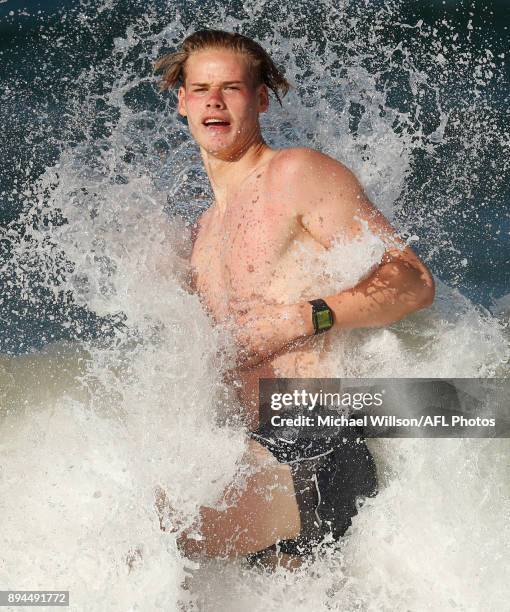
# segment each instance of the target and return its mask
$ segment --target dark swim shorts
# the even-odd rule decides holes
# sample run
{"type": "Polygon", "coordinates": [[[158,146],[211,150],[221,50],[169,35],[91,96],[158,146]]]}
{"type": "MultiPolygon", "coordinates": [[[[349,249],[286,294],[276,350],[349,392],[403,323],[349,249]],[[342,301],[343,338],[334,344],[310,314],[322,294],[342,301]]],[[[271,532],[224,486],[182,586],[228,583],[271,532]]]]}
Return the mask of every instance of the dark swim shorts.
{"type": "MultiPolygon", "coordinates": [[[[269,421],[250,434],[252,438],[271,451],[278,461],[290,465],[301,521],[301,533],[296,539],[281,541],[269,548],[249,556],[248,560],[252,563],[269,551],[274,550],[293,555],[309,555],[317,544],[330,534],[335,541],[341,538],[351,524],[352,517],[356,515],[358,507],[364,497],[374,497],[377,493],[377,479],[374,461],[364,441],[361,427],[331,427],[320,429],[307,427],[276,427],[269,421]]],[[[338,416],[338,412],[320,407],[320,414],[338,416]]],[[[282,418],[296,416],[296,411],[286,411],[279,414],[282,418]]]]}

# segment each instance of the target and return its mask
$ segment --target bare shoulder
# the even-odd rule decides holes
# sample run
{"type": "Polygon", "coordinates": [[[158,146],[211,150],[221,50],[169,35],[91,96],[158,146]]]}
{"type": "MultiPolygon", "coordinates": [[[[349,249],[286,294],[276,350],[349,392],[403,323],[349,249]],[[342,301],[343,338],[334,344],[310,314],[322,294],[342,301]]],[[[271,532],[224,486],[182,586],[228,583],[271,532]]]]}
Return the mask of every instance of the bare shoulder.
{"type": "Polygon", "coordinates": [[[394,237],[395,233],[388,222],[369,200],[356,176],[347,166],[325,154],[310,148],[301,147],[283,150],[275,159],[275,167],[272,175],[273,191],[279,195],[288,206],[289,211],[297,217],[305,229],[319,242],[328,249],[335,239],[341,236],[345,238],[353,238],[361,233],[366,222],[372,232],[394,237]]]}
{"type": "Polygon", "coordinates": [[[288,201],[293,202],[297,212],[301,214],[306,211],[312,206],[316,207],[318,203],[324,200],[344,200],[344,210],[346,200],[353,202],[358,202],[365,199],[362,186],[353,172],[341,162],[329,156],[314,149],[306,147],[295,147],[281,150],[273,159],[269,177],[272,191],[281,195],[288,201]]]}
{"type": "Polygon", "coordinates": [[[277,172],[296,173],[304,173],[322,171],[348,174],[350,171],[343,163],[317,150],[307,147],[290,147],[292,148],[283,149],[274,158],[273,163],[273,167],[277,172]]]}
{"type": "Polygon", "coordinates": [[[294,147],[281,150],[273,159],[271,165],[271,179],[280,184],[286,184],[294,191],[301,191],[305,186],[307,192],[314,191],[318,194],[331,189],[336,190],[340,187],[358,192],[361,187],[355,175],[346,165],[324,153],[308,147],[294,147]]]}

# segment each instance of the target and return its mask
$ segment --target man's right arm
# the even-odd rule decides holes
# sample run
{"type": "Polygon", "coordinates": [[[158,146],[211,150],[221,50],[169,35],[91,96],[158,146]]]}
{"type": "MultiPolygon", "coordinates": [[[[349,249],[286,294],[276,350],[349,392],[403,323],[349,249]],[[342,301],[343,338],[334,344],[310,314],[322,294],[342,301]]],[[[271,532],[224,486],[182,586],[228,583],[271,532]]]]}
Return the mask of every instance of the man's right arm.
{"type": "Polygon", "coordinates": [[[191,292],[194,293],[196,292],[196,284],[195,277],[193,273],[193,269],[191,264],[191,260],[196,240],[199,230],[199,225],[200,219],[198,219],[193,225],[191,229],[191,238],[192,246],[190,254],[189,269],[187,277],[187,285],[191,292]]]}
{"type": "Polygon", "coordinates": [[[191,231],[192,251],[199,231],[199,225],[204,213],[202,213],[202,214],[195,222],[192,226],[191,231]]]}
{"type": "Polygon", "coordinates": [[[187,279],[187,283],[188,287],[193,294],[197,291],[196,284],[196,280],[191,263],[196,242],[198,235],[204,224],[204,221],[209,210],[210,209],[206,209],[198,218],[194,223],[191,228],[191,242],[192,244],[190,253],[189,264],[189,270],[187,279]]]}

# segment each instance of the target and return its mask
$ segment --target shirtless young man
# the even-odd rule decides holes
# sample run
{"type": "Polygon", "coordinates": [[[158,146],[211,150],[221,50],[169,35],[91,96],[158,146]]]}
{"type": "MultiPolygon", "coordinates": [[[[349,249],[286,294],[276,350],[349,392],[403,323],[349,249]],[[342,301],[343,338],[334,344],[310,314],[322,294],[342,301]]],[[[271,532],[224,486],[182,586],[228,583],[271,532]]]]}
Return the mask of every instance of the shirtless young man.
{"type": "MultiPolygon", "coordinates": [[[[294,466],[307,464],[308,456],[293,462],[267,442],[260,430],[257,395],[259,377],[324,377],[319,361],[327,350],[328,336],[338,329],[385,326],[433,303],[434,285],[430,272],[409,247],[396,237],[394,228],[368,200],[355,176],[341,163],[307,147],[273,150],[263,141],[258,116],[269,108],[268,89],[285,94],[290,86],[258,43],[240,35],[217,31],[199,31],[187,38],[177,53],[166,55],[155,66],[163,72],[162,90],[178,85],[178,112],[187,119],[190,132],[197,143],[215,196],[214,204],[203,213],[196,226],[192,256],[193,285],[214,321],[231,326],[238,346],[237,368],[234,373],[249,427],[254,434],[247,447],[255,470],[242,491],[226,491],[226,499],[237,500],[226,512],[204,507],[200,514],[201,541],[182,536],[179,543],[187,554],[234,557],[267,549],[276,542],[291,544],[279,550],[301,555],[313,538],[303,530],[317,534],[318,499],[330,498],[329,524],[339,521],[334,536],[342,535],[355,511],[355,495],[375,493],[375,476],[368,449],[339,449],[340,442],[326,452],[349,455],[352,469],[340,481],[336,464],[322,469],[322,491],[314,478],[319,497],[297,491],[306,479],[294,466]],[[303,245],[313,256],[329,249],[337,236],[352,240],[361,233],[363,222],[388,245],[381,263],[370,276],[351,289],[335,295],[316,294],[322,271],[302,262],[303,245]],[[315,334],[310,300],[323,299],[333,317],[333,329],[323,334],[315,334]],[[336,501],[349,490],[352,499],[336,501]]],[[[315,475],[308,469],[308,479],[315,475]]]]}

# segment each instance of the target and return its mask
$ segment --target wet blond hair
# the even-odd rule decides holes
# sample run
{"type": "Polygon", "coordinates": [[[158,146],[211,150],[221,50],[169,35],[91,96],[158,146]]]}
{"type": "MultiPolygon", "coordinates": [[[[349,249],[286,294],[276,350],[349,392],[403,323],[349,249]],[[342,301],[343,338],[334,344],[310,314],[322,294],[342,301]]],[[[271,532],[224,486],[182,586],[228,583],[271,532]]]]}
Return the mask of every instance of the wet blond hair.
{"type": "Polygon", "coordinates": [[[165,91],[177,85],[183,85],[185,81],[185,65],[187,60],[193,52],[214,48],[220,48],[234,51],[247,57],[255,73],[255,85],[265,84],[273,92],[281,106],[280,91],[283,98],[291,87],[289,83],[278,69],[269,55],[257,42],[241,34],[217,30],[201,30],[193,33],[184,40],[179,49],[175,52],[164,55],[157,60],[154,67],[155,71],[163,73],[159,84],[160,91],[165,91]]]}

